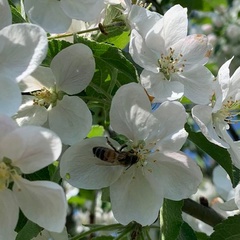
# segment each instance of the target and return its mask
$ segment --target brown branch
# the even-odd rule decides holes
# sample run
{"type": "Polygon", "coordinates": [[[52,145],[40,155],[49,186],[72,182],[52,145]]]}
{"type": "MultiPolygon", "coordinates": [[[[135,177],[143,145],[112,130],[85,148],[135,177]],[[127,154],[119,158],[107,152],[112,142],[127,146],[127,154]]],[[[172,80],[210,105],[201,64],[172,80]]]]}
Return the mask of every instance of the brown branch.
{"type": "Polygon", "coordinates": [[[196,218],[213,227],[218,224],[222,222],[225,218],[210,207],[205,206],[198,203],[190,199],[184,199],[184,204],[182,209],[183,211],[184,212],[196,218]]]}

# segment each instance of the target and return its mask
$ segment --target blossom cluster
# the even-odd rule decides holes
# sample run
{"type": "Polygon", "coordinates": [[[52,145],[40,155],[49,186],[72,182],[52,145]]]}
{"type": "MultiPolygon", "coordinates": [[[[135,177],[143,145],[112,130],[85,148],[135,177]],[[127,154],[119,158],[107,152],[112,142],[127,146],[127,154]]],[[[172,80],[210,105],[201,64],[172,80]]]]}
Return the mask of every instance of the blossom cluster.
{"type": "MultiPolygon", "coordinates": [[[[191,115],[208,141],[227,150],[231,158],[231,164],[240,169],[240,142],[232,139],[228,132],[230,124],[236,122],[240,111],[240,67],[230,76],[229,66],[232,59],[225,62],[215,77],[206,66],[213,48],[204,34],[188,34],[188,22],[187,9],[179,5],[173,6],[162,15],[149,10],[143,5],[132,4],[131,0],[65,1],[49,1],[25,0],[22,6],[22,17],[26,22],[12,24],[12,15],[7,0],[0,0],[0,156],[0,200],[2,204],[0,219],[1,224],[0,239],[14,240],[18,232],[15,231],[19,217],[19,207],[27,218],[46,230],[42,233],[49,237],[62,232],[67,239],[64,229],[67,211],[67,202],[63,188],[58,184],[63,180],[80,189],[100,189],[109,187],[111,205],[115,219],[124,226],[134,221],[144,226],[153,224],[157,218],[164,199],[181,200],[189,197],[197,191],[203,177],[200,167],[186,154],[181,150],[188,137],[188,133],[184,127],[189,117],[183,104],[183,98],[192,104],[191,115]],[[105,57],[99,49],[94,48],[95,42],[109,49],[111,45],[102,43],[96,31],[103,37],[109,35],[108,28],[101,24],[108,18],[109,8],[113,7],[120,14],[118,18],[130,33],[128,47],[132,62],[125,58],[121,50],[117,48],[117,53],[121,52],[120,63],[114,63],[110,56],[105,57]],[[108,98],[109,109],[103,98],[109,120],[105,135],[90,137],[89,133],[95,121],[93,113],[98,101],[94,97],[103,92],[108,98]],[[75,39],[71,42],[55,40],[56,48],[48,48],[49,39],[61,37],[72,28],[76,21],[84,25],[83,30],[89,33],[92,28],[94,34],[86,34],[82,41],[75,39]],[[47,180],[39,179],[30,180],[34,173],[48,166],[55,166],[61,177],[56,184],[51,177],[47,180]],[[125,66],[131,66],[136,74],[137,82],[129,81],[119,84],[118,76],[126,71],[125,66]],[[104,61],[109,58],[115,69],[106,66],[104,61]],[[111,90],[106,92],[103,85],[112,82],[111,90]],[[139,76],[136,72],[133,63],[140,69],[139,76]],[[123,137],[123,143],[117,140],[123,137]],[[47,33],[52,34],[47,39],[47,33]]],[[[109,26],[116,26],[116,19],[111,21],[109,26]]]]}

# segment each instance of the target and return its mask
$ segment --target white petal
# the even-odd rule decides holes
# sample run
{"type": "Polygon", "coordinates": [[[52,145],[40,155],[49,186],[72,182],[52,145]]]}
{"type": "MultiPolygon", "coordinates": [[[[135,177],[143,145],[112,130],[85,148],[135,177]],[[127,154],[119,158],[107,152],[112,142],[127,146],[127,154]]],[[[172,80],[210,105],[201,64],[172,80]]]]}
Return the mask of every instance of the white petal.
{"type": "MultiPolygon", "coordinates": [[[[63,178],[67,178],[66,180],[72,185],[79,188],[90,189],[98,189],[109,186],[118,179],[125,167],[111,164],[100,159],[93,154],[93,147],[106,147],[112,149],[107,143],[107,139],[104,137],[97,137],[84,140],[72,146],[64,152],[60,162],[60,173],[63,178]]],[[[111,143],[118,148],[120,146],[114,140],[109,138],[111,143]]]]}
{"type": "Polygon", "coordinates": [[[25,0],[24,3],[25,11],[29,18],[31,22],[41,26],[42,27],[48,32],[51,33],[65,33],[71,24],[71,18],[64,13],[60,5],[60,1],[44,0],[38,1],[40,0],[25,0]]]}
{"type": "Polygon", "coordinates": [[[14,121],[9,117],[5,115],[0,115],[0,141],[7,135],[11,132],[18,128],[18,126],[15,121],[14,121]]]}
{"type": "Polygon", "coordinates": [[[49,125],[51,129],[59,135],[63,143],[71,145],[79,141],[80,141],[86,137],[91,128],[92,122],[92,116],[90,111],[87,106],[83,100],[76,96],[69,96],[65,95],[63,99],[57,103],[58,104],[49,111],[49,125]]]}
{"type": "Polygon", "coordinates": [[[20,208],[26,217],[30,220],[36,223],[42,227],[50,231],[58,232],[62,232],[65,225],[66,216],[67,212],[67,204],[64,192],[62,188],[58,184],[48,181],[37,181],[31,182],[25,179],[21,178],[16,181],[13,187],[14,194],[18,200],[20,208]]]}
{"type": "Polygon", "coordinates": [[[47,67],[45,67],[39,66],[33,73],[25,78],[19,83],[21,91],[24,92],[30,92],[40,90],[45,87],[45,88],[49,89],[53,87],[56,83],[56,80],[54,75],[53,74],[51,69],[47,67]]]}
{"type": "Polygon", "coordinates": [[[219,137],[216,131],[213,126],[212,112],[212,108],[208,106],[204,106],[198,105],[192,108],[192,116],[200,128],[201,131],[206,138],[211,142],[221,147],[225,148],[229,148],[229,146],[225,141],[220,138],[219,137]]]}
{"type": "Polygon", "coordinates": [[[152,132],[146,142],[150,144],[155,141],[155,146],[150,147],[152,150],[157,149],[162,152],[170,151],[171,152],[179,151],[185,142],[188,135],[184,128],[186,121],[187,116],[184,106],[178,102],[169,102],[165,101],[167,102],[162,103],[159,108],[155,111],[153,113],[157,120],[153,125],[147,124],[148,130],[152,132]]]}
{"type": "Polygon", "coordinates": [[[82,20],[87,22],[92,21],[93,21],[99,18],[101,12],[104,8],[104,0],[97,0],[99,1],[93,0],[65,0],[60,2],[62,8],[65,13],[65,14],[74,19],[82,20]]]}
{"type": "Polygon", "coordinates": [[[238,184],[235,189],[235,198],[234,196],[235,203],[237,206],[239,210],[240,208],[240,184],[238,184]]]}
{"type": "Polygon", "coordinates": [[[228,175],[224,169],[219,165],[215,167],[213,171],[213,182],[216,188],[217,192],[220,195],[221,199],[222,197],[225,201],[229,199],[228,198],[229,192],[233,190],[231,182],[228,175]]]}
{"type": "Polygon", "coordinates": [[[184,87],[182,83],[175,81],[170,81],[166,80],[165,76],[160,72],[158,73],[151,72],[144,69],[141,74],[140,77],[141,83],[143,86],[147,91],[149,95],[154,97],[156,102],[157,101],[162,102],[167,100],[172,101],[178,99],[179,99],[183,96],[184,92],[184,87]]]}
{"type": "Polygon", "coordinates": [[[219,202],[218,206],[221,210],[228,211],[233,211],[238,209],[238,207],[235,202],[235,201],[234,197],[233,199],[231,199],[228,201],[221,204],[219,202]]]}
{"type": "Polygon", "coordinates": [[[12,17],[10,8],[9,4],[7,0],[0,0],[0,30],[6,26],[7,26],[11,24],[12,24],[12,17]]]}
{"type": "Polygon", "coordinates": [[[196,66],[201,66],[205,64],[208,60],[209,56],[211,52],[211,47],[208,43],[208,39],[207,36],[200,34],[192,34],[182,39],[176,43],[172,46],[172,49],[174,49],[174,56],[176,56],[176,58],[179,58],[179,65],[184,65],[184,70],[187,71],[193,68],[196,68],[196,66]],[[179,55],[183,55],[180,58],[179,55]]]}
{"type": "Polygon", "coordinates": [[[177,76],[180,78],[176,79],[181,82],[184,86],[184,95],[188,98],[193,102],[199,104],[203,104],[201,105],[208,104],[210,101],[210,96],[211,98],[213,92],[213,88],[212,84],[213,76],[211,72],[205,67],[204,66],[200,66],[197,68],[192,70],[187,72],[187,71],[182,73],[177,76]]]}
{"type": "Polygon", "coordinates": [[[1,74],[9,77],[12,79],[17,79],[18,82],[25,77],[33,72],[46,56],[48,45],[46,33],[43,29],[38,26],[32,24],[26,23],[21,24],[17,24],[11,25],[6,27],[0,31],[0,53],[1,59],[0,70],[1,74]]]}
{"type": "Polygon", "coordinates": [[[227,149],[230,154],[233,165],[240,169],[240,141],[233,141],[233,140],[226,130],[222,129],[220,129],[221,131],[221,135],[225,141],[229,144],[230,148],[227,149]]]}
{"type": "MultiPolygon", "coordinates": [[[[4,114],[10,116],[11,116],[17,112],[21,104],[22,98],[20,90],[16,81],[7,77],[3,75],[0,75],[0,114],[4,114]]],[[[1,69],[1,65],[0,67],[1,69]]]]}
{"type": "Polygon", "coordinates": [[[27,126],[25,127],[17,128],[9,134],[1,141],[0,148],[0,152],[1,156],[7,157],[13,161],[13,165],[19,167],[23,173],[31,173],[44,167],[50,164],[58,158],[61,152],[61,142],[59,138],[50,130],[35,126],[27,126]]]}
{"type": "Polygon", "coordinates": [[[171,153],[166,154],[156,153],[149,155],[147,166],[146,164],[147,171],[145,171],[145,176],[151,184],[155,186],[155,191],[163,191],[164,197],[173,200],[180,200],[189,197],[197,191],[199,185],[202,180],[202,174],[200,169],[194,161],[181,152],[171,153]]]}
{"type": "Polygon", "coordinates": [[[146,45],[145,41],[141,35],[134,29],[133,29],[131,33],[129,49],[129,53],[130,53],[134,61],[135,62],[140,66],[145,69],[156,73],[158,72],[158,58],[159,58],[158,54],[154,52],[146,45]]]}
{"type": "Polygon", "coordinates": [[[176,42],[183,38],[187,35],[187,27],[188,23],[187,16],[187,8],[183,8],[179,5],[176,5],[172,7],[165,13],[163,18],[164,24],[163,38],[165,39],[165,46],[167,49],[171,46],[176,42]]]}
{"type": "Polygon", "coordinates": [[[146,124],[151,125],[152,121],[156,121],[156,120],[151,113],[151,105],[147,95],[142,86],[136,83],[131,83],[122,86],[119,88],[112,100],[112,103],[110,111],[110,122],[112,127],[117,133],[122,134],[134,141],[142,140],[146,138],[149,134],[149,130],[146,124]]]}
{"type": "Polygon", "coordinates": [[[134,29],[138,31],[142,36],[146,36],[147,33],[158,20],[162,18],[162,16],[156,12],[150,11],[145,8],[134,4],[134,5],[131,6],[131,10],[127,18],[132,29],[134,29]]]}
{"type": "Polygon", "coordinates": [[[113,213],[117,221],[124,225],[128,224],[132,221],[135,221],[139,223],[144,226],[146,225],[150,225],[157,219],[159,211],[163,201],[163,192],[160,188],[159,191],[155,191],[155,187],[160,185],[161,181],[156,181],[153,185],[146,179],[141,170],[133,165],[114,183],[110,187],[110,195],[113,213]]]}
{"type": "Polygon", "coordinates": [[[13,192],[8,189],[7,189],[0,192],[0,207],[1,205],[0,212],[0,227],[1,225],[0,232],[0,239],[7,240],[11,240],[15,239],[17,234],[14,230],[17,224],[19,212],[19,209],[18,204],[14,196],[13,192]]]}
{"type": "MultiPolygon", "coordinates": [[[[221,90],[222,99],[221,103],[227,96],[229,90],[230,84],[230,71],[229,66],[233,58],[231,58],[231,59],[227,61],[223,64],[219,70],[217,78],[218,83],[220,84],[221,90]]],[[[219,97],[218,94],[217,97],[219,97]]]]}
{"type": "Polygon", "coordinates": [[[187,16],[187,9],[183,8],[179,5],[175,5],[175,6],[171,8],[167,11],[163,17],[163,18],[156,22],[154,26],[152,28],[148,33],[146,37],[146,41],[147,45],[156,51],[160,53],[164,53],[163,50],[164,49],[168,50],[173,44],[186,37],[187,33],[187,23],[188,25],[187,16]]]}
{"type": "Polygon", "coordinates": [[[23,99],[22,104],[19,109],[19,110],[13,117],[20,126],[29,125],[35,125],[40,126],[44,124],[47,121],[48,115],[47,109],[45,107],[37,105],[33,105],[34,96],[23,95],[23,99]]]}
{"type": "Polygon", "coordinates": [[[89,84],[92,79],[95,69],[95,61],[91,49],[87,46],[83,44],[79,43],[66,48],[57,54],[52,61],[50,66],[56,78],[57,84],[56,82],[57,88],[69,94],[76,94],[80,92],[86,88],[89,84]]]}

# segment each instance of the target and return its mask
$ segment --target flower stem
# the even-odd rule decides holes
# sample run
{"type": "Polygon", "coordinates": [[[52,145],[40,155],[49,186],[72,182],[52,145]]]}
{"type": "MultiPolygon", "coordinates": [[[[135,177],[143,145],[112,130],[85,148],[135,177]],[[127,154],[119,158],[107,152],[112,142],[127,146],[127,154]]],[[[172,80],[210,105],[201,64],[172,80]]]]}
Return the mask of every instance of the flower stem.
{"type": "Polygon", "coordinates": [[[49,40],[61,38],[72,36],[76,34],[78,34],[78,35],[87,33],[95,31],[99,31],[103,32],[103,28],[105,30],[115,27],[122,27],[126,25],[123,21],[119,21],[121,22],[116,22],[106,25],[99,24],[98,27],[96,27],[80,31],[71,33],[66,33],[60,34],[53,36],[49,36],[48,39],[49,40]]]}
{"type": "Polygon", "coordinates": [[[210,207],[202,205],[190,199],[186,199],[185,198],[184,203],[182,210],[186,213],[196,218],[213,227],[218,224],[222,222],[225,218],[210,207]]]}

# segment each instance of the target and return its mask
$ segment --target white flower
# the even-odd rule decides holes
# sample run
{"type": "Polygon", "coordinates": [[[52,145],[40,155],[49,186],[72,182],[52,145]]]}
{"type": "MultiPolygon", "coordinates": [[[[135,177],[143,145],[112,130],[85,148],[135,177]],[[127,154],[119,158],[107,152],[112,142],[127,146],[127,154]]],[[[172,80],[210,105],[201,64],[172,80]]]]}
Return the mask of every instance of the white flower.
{"type": "Polygon", "coordinates": [[[19,111],[14,117],[19,125],[31,124],[38,125],[42,125],[48,121],[49,127],[51,129],[59,135],[64,144],[72,144],[85,138],[91,127],[92,121],[91,113],[84,101],[77,96],[67,96],[76,94],[84,90],[90,82],[93,76],[95,68],[95,61],[91,49],[87,46],[83,44],[76,44],[64,49],[55,56],[51,63],[50,68],[40,67],[30,76],[24,79],[21,83],[23,92],[33,92],[33,96],[23,96],[24,101],[19,111]]]}
{"type": "Polygon", "coordinates": [[[31,22],[39,25],[44,28],[47,32],[52,33],[63,33],[67,31],[70,26],[73,19],[82,20],[86,22],[92,21],[96,21],[99,17],[104,9],[107,3],[116,4],[120,0],[110,1],[112,0],[107,1],[103,0],[70,0],[72,1],[66,0],[60,1],[44,0],[38,1],[40,0],[25,0],[24,5],[25,11],[31,22]]]}
{"type": "Polygon", "coordinates": [[[18,221],[19,207],[27,218],[50,231],[61,232],[65,224],[67,205],[63,189],[58,184],[48,181],[29,181],[21,176],[23,174],[29,174],[39,170],[48,165],[58,158],[61,152],[61,141],[54,133],[47,129],[35,126],[19,127],[11,118],[1,115],[0,118],[0,207],[0,222],[1,226],[0,231],[0,239],[10,240],[15,239],[15,234],[14,229],[18,221]]]}
{"type": "Polygon", "coordinates": [[[210,71],[203,65],[207,62],[210,52],[210,48],[206,35],[195,34],[187,36],[187,11],[178,4],[167,11],[163,17],[161,18],[146,32],[148,26],[148,20],[142,23],[145,27],[143,34],[133,29],[131,35],[129,51],[134,61],[143,68],[140,78],[142,84],[149,94],[154,97],[156,101],[161,102],[167,100],[173,100],[181,98],[183,94],[192,101],[196,103],[203,104],[208,103],[211,93],[211,81],[213,77],[210,71]]]}
{"type": "Polygon", "coordinates": [[[151,105],[143,88],[136,83],[131,83],[121,87],[113,98],[110,113],[110,122],[113,130],[126,136],[129,140],[126,147],[123,151],[131,150],[130,158],[123,159],[121,165],[117,162],[111,163],[100,159],[100,155],[105,152],[100,148],[104,147],[114,151],[112,145],[118,150],[121,146],[110,137],[108,142],[105,137],[98,137],[84,140],[79,143],[72,146],[63,154],[60,164],[61,177],[66,177],[68,182],[74,186],[87,189],[97,189],[110,186],[110,195],[114,216],[121,224],[127,224],[132,221],[136,221],[143,225],[149,225],[155,221],[164,198],[178,200],[188,197],[196,191],[202,177],[201,172],[196,164],[183,153],[179,151],[188,136],[184,128],[184,124],[186,121],[186,115],[185,110],[181,104],[177,102],[163,102],[160,107],[152,113],[151,109],[151,105]],[[96,146],[100,152],[94,154],[96,146]]]}
{"type": "Polygon", "coordinates": [[[31,73],[35,70],[45,57],[47,50],[47,37],[45,31],[40,27],[30,24],[18,24],[10,25],[12,20],[10,9],[7,1],[1,0],[0,3],[0,70],[0,113],[10,116],[16,113],[21,103],[21,94],[17,82],[31,73]]]}
{"type": "Polygon", "coordinates": [[[239,115],[240,111],[240,91],[239,93],[240,85],[240,69],[239,67],[230,78],[229,71],[229,66],[232,59],[230,59],[220,68],[218,74],[217,79],[214,83],[214,89],[215,93],[212,100],[211,104],[208,106],[198,105],[192,108],[192,115],[194,119],[199,126],[202,132],[209,141],[219,146],[227,149],[231,156],[233,163],[236,167],[240,168],[240,141],[233,141],[227,131],[229,128],[229,123],[231,124],[236,122],[235,117],[239,115]]]}
{"type": "Polygon", "coordinates": [[[231,216],[235,214],[239,214],[240,206],[240,184],[237,185],[236,188],[233,188],[229,177],[225,170],[220,166],[218,166],[214,168],[213,173],[213,183],[215,184],[216,188],[217,191],[221,198],[227,202],[221,203],[220,202],[216,205],[220,210],[227,211],[220,214],[227,216],[231,216]]]}

